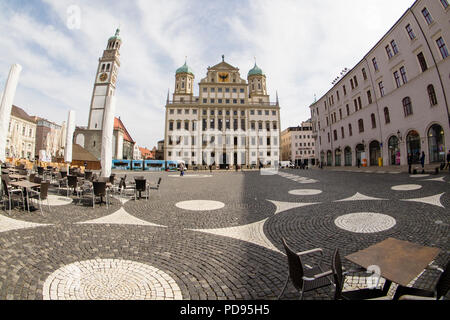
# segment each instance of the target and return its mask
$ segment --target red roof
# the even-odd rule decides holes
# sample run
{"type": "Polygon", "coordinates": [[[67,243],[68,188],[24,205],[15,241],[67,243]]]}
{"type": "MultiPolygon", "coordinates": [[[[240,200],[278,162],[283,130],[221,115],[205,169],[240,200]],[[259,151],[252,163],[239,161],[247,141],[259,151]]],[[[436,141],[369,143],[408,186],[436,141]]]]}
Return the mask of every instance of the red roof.
{"type": "Polygon", "coordinates": [[[120,118],[115,118],[114,121],[114,130],[117,130],[122,129],[122,130],[124,133],[124,140],[133,143],[135,143],[133,139],[131,137],[124,125],[120,118]]]}
{"type": "Polygon", "coordinates": [[[148,158],[154,158],[155,155],[154,152],[146,148],[143,148],[139,147],[140,152],[143,158],[147,159],[148,158]]]}

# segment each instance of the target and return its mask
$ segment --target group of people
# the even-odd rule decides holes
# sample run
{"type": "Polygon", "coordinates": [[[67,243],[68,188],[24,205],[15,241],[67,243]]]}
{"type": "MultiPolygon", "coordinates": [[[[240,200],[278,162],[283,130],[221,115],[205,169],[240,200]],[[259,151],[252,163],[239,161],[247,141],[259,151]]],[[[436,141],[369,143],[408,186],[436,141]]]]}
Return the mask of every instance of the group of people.
{"type": "MultiPolygon", "coordinates": [[[[450,171],[450,150],[449,150],[446,157],[446,164],[443,168],[444,170],[447,169],[450,171]]],[[[408,162],[409,172],[411,175],[411,171],[413,162],[413,156],[410,152],[408,155],[408,162]]],[[[422,169],[422,173],[424,171],[425,159],[425,152],[422,152],[419,159],[421,164],[422,169]]],[[[420,154],[419,152],[418,155],[420,154]]]]}

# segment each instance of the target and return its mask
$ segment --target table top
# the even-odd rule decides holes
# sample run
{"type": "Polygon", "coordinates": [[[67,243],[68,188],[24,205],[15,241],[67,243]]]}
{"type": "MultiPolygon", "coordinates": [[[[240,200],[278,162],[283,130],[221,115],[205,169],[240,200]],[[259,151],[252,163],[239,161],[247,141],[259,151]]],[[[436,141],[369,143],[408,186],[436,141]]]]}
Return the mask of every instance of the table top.
{"type": "Polygon", "coordinates": [[[18,179],[16,180],[26,179],[29,177],[25,175],[15,174],[11,174],[8,176],[12,179],[18,179]]]}
{"type": "Polygon", "coordinates": [[[439,248],[426,247],[413,243],[392,238],[389,238],[381,242],[358,252],[348,255],[345,258],[367,269],[370,266],[378,266],[382,277],[401,285],[406,286],[424,270],[435,258],[440,252],[439,248]]]}
{"type": "Polygon", "coordinates": [[[10,182],[10,185],[18,187],[27,188],[31,188],[40,187],[40,184],[29,182],[31,181],[23,180],[25,181],[10,182]]]}

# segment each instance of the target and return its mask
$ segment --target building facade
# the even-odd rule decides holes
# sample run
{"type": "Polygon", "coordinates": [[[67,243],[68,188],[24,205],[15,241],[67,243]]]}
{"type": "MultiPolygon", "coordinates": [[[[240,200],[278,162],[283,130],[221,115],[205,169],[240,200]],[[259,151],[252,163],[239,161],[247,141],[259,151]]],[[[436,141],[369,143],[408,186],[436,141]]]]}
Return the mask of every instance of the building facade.
{"type": "Polygon", "coordinates": [[[450,62],[448,46],[450,42],[450,17],[448,0],[418,0],[404,14],[379,42],[375,45],[353,69],[348,72],[322,97],[310,106],[317,152],[321,161],[326,165],[341,166],[354,166],[358,164],[393,166],[407,164],[408,153],[412,155],[414,162],[418,162],[421,153],[425,151],[426,163],[442,162],[450,145],[450,110],[449,105],[450,89],[450,62]]]}
{"type": "Polygon", "coordinates": [[[61,126],[57,124],[42,118],[38,117],[34,117],[36,124],[36,133],[35,154],[39,155],[45,152],[45,158],[50,159],[64,156],[65,138],[67,138],[63,134],[63,128],[65,127],[65,123],[61,126]]]}
{"type": "Polygon", "coordinates": [[[302,123],[301,126],[288,128],[281,133],[282,161],[291,161],[291,163],[297,166],[304,164],[307,165],[316,165],[315,140],[313,136],[312,125],[311,119],[307,121],[302,123]]]}
{"type": "Polygon", "coordinates": [[[278,165],[281,154],[280,139],[280,108],[277,97],[277,103],[270,102],[270,97],[267,93],[265,73],[256,65],[248,72],[247,81],[240,76],[239,69],[227,63],[222,56],[222,62],[212,67],[208,68],[206,77],[199,82],[199,96],[194,96],[194,73],[186,64],[177,70],[176,75],[175,90],[172,101],[167,98],[164,148],[165,160],[182,160],[191,165],[212,165],[223,168],[228,167],[259,165],[278,165]]]}
{"type": "Polygon", "coordinates": [[[6,157],[26,159],[33,161],[35,160],[35,150],[36,128],[36,123],[33,117],[29,116],[23,109],[13,105],[11,111],[11,115],[6,144],[6,157]]]}
{"type": "MultiPolygon", "coordinates": [[[[99,59],[90,106],[88,127],[77,127],[74,134],[74,142],[87,150],[99,160],[101,157],[101,149],[104,111],[106,106],[107,96],[115,96],[118,73],[120,66],[120,50],[122,43],[119,29],[117,29],[115,35],[108,40],[107,46],[103,53],[103,56],[99,59]]],[[[113,159],[123,160],[124,159],[133,159],[134,142],[119,117],[114,119],[113,146],[113,159]]]]}

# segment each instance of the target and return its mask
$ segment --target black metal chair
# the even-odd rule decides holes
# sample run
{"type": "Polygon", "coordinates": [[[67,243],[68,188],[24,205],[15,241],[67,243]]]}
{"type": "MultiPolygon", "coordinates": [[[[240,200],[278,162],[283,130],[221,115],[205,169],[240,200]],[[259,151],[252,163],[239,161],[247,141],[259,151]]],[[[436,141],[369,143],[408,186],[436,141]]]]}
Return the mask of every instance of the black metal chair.
{"type": "Polygon", "coordinates": [[[66,178],[68,174],[67,171],[60,171],[61,177],[62,179],[66,178]]]}
{"type": "Polygon", "coordinates": [[[11,215],[12,200],[17,200],[18,204],[20,199],[21,199],[25,211],[25,200],[23,190],[18,188],[13,188],[13,187],[9,185],[10,181],[9,176],[7,175],[2,174],[1,178],[5,197],[7,198],[9,205],[9,215],[11,215]],[[19,194],[21,195],[19,198],[19,194]]]}
{"type": "Polygon", "coordinates": [[[290,280],[291,280],[294,286],[300,293],[300,299],[303,299],[303,294],[306,292],[313,291],[317,289],[333,285],[333,281],[331,281],[329,277],[333,274],[332,270],[324,271],[320,263],[316,267],[310,268],[304,268],[300,257],[316,253],[320,253],[323,257],[323,250],[319,248],[314,249],[302,252],[296,253],[288,246],[284,238],[281,238],[282,242],[285,249],[288,261],[289,270],[289,274],[283,289],[278,298],[279,300],[284,292],[290,280]]]}
{"type": "Polygon", "coordinates": [[[335,282],[335,300],[361,300],[374,299],[383,297],[387,297],[389,286],[383,290],[375,288],[374,289],[368,288],[349,291],[343,292],[343,288],[345,280],[345,276],[350,273],[363,272],[373,274],[372,272],[368,272],[363,268],[354,269],[343,272],[342,265],[338,249],[336,249],[333,255],[332,264],[332,269],[335,282]]]}
{"type": "Polygon", "coordinates": [[[78,181],[78,177],[73,175],[68,175],[67,178],[67,197],[69,197],[69,190],[73,189],[73,193],[76,194],[80,202],[80,197],[82,193],[82,191],[80,183],[78,181]]]}
{"type": "Polygon", "coordinates": [[[157,186],[151,186],[150,184],[149,189],[149,190],[153,190],[157,191],[159,196],[160,196],[160,187],[162,179],[161,176],[158,180],[157,184],[155,185],[157,186]]]}
{"type": "Polygon", "coordinates": [[[92,171],[85,171],[84,176],[85,180],[90,181],[92,181],[93,173],[92,171]]]}
{"type": "Polygon", "coordinates": [[[427,290],[415,288],[401,286],[399,285],[396,290],[393,300],[439,300],[446,295],[450,288],[450,261],[448,261],[444,270],[436,266],[428,266],[427,269],[432,270],[437,270],[442,272],[435,286],[434,290],[427,290]]]}
{"type": "Polygon", "coordinates": [[[37,167],[38,175],[39,177],[40,175],[43,179],[44,172],[44,168],[42,167],[37,167]]]}
{"type": "Polygon", "coordinates": [[[101,198],[105,197],[106,198],[106,202],[107,208],[109,207],[108,205],[109,201],[108,196],[108,190],[106,186],[106,182],[104,182],[94,181],[93,184],[92,194],[93,202],[93,208],[95,208],[95,201],[96,197],[100,197],[101,198]]]}
{"type": "Polygon", "coordinates": [[[146,179],[137,179],[136,177],[135,182],[136,182],[135,187],[135,200],[137,200],[137,194],[139,191],[139,197],[141,197],[143,192],[144,192],[146,200],[148,201],[149,195],[149,190],[146,179]]]}
{"type": "MultiPolygon", "coordinates": [[[[47,200],[47,203],[49,211],[51,211],[48,196],[48,191],[50,184],[49,182],[42,182],[38,191],[34,190],[29,190],[28,193],[28,199],[34,199],[38,200],[39,208],[40,206],[41,215],[45,215],[43,214],[42,205],[42,201],[47,200]]],[[[30,206],[28,201],[28,211],[30,214],[30,206]]]]}

